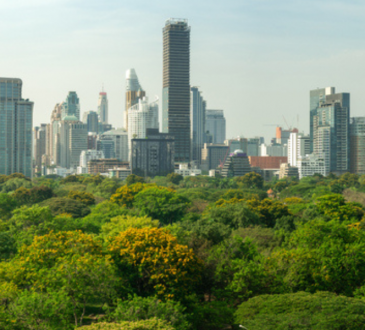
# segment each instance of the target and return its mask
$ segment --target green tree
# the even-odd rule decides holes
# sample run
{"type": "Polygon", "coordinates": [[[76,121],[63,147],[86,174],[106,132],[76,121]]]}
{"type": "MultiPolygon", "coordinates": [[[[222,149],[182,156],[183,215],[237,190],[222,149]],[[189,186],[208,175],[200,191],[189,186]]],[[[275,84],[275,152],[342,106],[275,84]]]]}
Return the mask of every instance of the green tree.
{"type": "Polygon", "coordinates": [[[145,183],[145,182],[144,178],[137,176],[133,174],[130,174],[126,179],[126,183],[128,186],[136,183],[145,183]]]}
{"type": "Polygon", "coordinates": [[[90,213],[90,209],[83,203],[79,201],[73,199],[67,198],[61,198],[57,197],[46,200],[39,204],[42,206],[48,206],[51,211],[53,215],[65,214],[69,214],[76,218],[84,217],[90,213]]]}
{"type": "Polygon", "coordinates": [[[261,175],[254,172],[251,172],[244,175],[245,176],[235,178],[235,181],[240,184],[241,184],[245,187],[251,189],[262,189],[263,187],[264,181],[261,175]]]}
{"type": "Polygon", "coordinates": [[[339,296],[335,294],[326,292],[320,292],[313,294],[298,292],[298,293],[275,295],[264,295],[252,298],[240,305],[236,313],[236,322],[251,330],[259,330],[263,329],[268,330],[307,329],[330,330],[338,330],[342,329],[353,330],[358,330],[365,329],[365,302],[358,299],[339,296]]]}
{"type": "Polygon", "coordinates": [[[154,318],[151,319],[132,322],[127,321],[116,323],[108,323],[104,322],[98,323],[83,327],[84,330],[122,330],[120,329],[127,330],[175,330],[175,328],[165,321],[154,318]]]}
{"type": "Polygon", "coordinates": [[[5,219],[7,219],[11,217],[11,214],[14,209],[18,206],[18,203],[9,195],[4,193],[0,193],[0,218],[5,219]]]}
{"type": "Polygon", "coordinates": [[[176,185],[177,185],[184,179],[182,175],[175,173],[170,173],[166,176],[168,181],[176,185]]]}
{"type": "Polygon", "coordinates": [[[87,205],[94,205],[95,203],[95,199],[93,195],[89,193],[80,191],[70,191],[68,195],[68,198],[79,201],[84,204],[87,205]]]}
{"type": "Polygon", "coordinates": [[[134,205],[141,213],[141,215],[145,215],[158,220],[164,224],[170,224],[181,219],[185,213],[187,208],[190,203],[189,200],[176,193],[176,192],[163,187],[151,187],[145,189],[141,191],[135,196],[135,200],[134,205]]]}
{"type": "Polygon", "coordinates": [[[179,303],[171,300],[164,302],[155,297],[139,297],[135,295],[135,296],[123,301],[119,300],[116,308],[112,315],[112,317],[115,322],[126,321],[134,321],[147,320],[152,318],[156,318],[167,321],[169,323],[177,330],[186,330],[190,329],[190,325],[185,314],[186,308],[179,303]]]}

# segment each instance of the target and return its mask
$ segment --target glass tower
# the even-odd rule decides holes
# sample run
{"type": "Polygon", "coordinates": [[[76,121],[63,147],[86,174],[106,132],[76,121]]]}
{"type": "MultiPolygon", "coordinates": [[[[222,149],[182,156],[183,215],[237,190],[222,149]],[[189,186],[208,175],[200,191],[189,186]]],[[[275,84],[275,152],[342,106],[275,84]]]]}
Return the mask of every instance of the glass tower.
{"type": "Polygon", "coordinates": [[[99,121],[104,124],[108,124],[108,104],[107,93],[103,91],[99,93],[98,108],[97,112],[99,117],[99,121]]]}
{"type": "Polygon", "coordinates": [[[22,173],[28,177],[32,177],[33,170],[32,165],[33,135],[32,131],[33,127],[33,108],[34,104],[28,100],[24,100],[21,96],[22,82],[20,79],[12,78],[0,78],[0,174],[9,175],[13,173],[22,173]]]}
{"type": "Polygon", "coordinates": [[[71,90],[66,98],[65,102],[62,103],[62,120],[67,116],[75,116],[79,122],[80,118],[80,106],[79,99],[76,92],[72,91],[71,90]]]}
{"type": "Polygon", "coordinates": [[[224,111],[222,110],[206,110],[206,129],[205,127],[206,132],[212,136],[212,143],[223,143],[226,139],[226,120],[224,116],[224,111]]]}
{"type": "Polygon", "coordinates": [[[163,132],[168,133],[175,137],[175,162],[190,162],[190,65],[190,28],[186,19],[168,19],[163,29],[163,91],[162,114],[162,128],[163,132]]]}

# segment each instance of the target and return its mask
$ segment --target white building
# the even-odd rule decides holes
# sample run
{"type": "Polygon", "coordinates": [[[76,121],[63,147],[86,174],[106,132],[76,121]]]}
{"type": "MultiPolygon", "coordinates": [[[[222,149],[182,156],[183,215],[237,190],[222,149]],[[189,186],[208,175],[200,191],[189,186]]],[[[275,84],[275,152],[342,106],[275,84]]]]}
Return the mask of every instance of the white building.
{"type": "Polygon", "coordinates": [[[288,148],[288,163],[292,166],[297,166],[297,160],[302,157],[304,157],[310,153],[310,137],[308,136],[304,136],[303,134],[293,132],[295,133],[290,133],[290,135],[287,148],[288,148]]]}
{"type": "Polygon", "coordinates": [[[80,174],[84,174],[88,173],[87,170],[88,166],[87,168],[88,163],[90,160],[99,159],[105,159],[103,151],[99,150],[83,150],[80,155],[80,162],[78,167],[77,168],[77,173],[80,174]]]}
{"type": "Polygon", "coordinates": [[[97,111],[99,118],[100,123],[104,124],[108,124],[108,106],[107,93],[103,91],[99,93],[98,105],[98,109],[97,111]]]}
{"type": "Polygon", "coordinates": [[[279,156],[284,157],[288,155],[288,150],[287,145],[269,145],[261,144],[260,149],[260,156],[279,156]]]}
{"type": "Polygon", "coordinates": [[[313,154],[311,154],[306,157],[300,158],[297,160],[297,164],[299,175],[299,179],[300,179],[307,176],[312,176],[315,174],[320,174],[324,176],[326,176],[329,174],[328,170],[328,166],[326,166],[326,164],[325,159],[319,157],[313,154]]]}
{"type": "Polygon", "coordinates": [[[174,172],[178,174],[184,176],[182,177],[191,176],[196,176],[201,175],[202,171],[199,169],[195,168],[191,168],[189,169],[187,164],[180,164],[179,167],[179,169],[175,169],[175,171],[174,172]]]}
{"type": "Polygon", "coordinates": [[[131,151],[131,140],[134,138],[146,138],[146,128],[152,128],[159,129],[158,112],[158,97],[153,103],[148,103],[148,99],[149,98],[145,97],[139,100],[138,104],[131,107],[128,111],[128,150],[131,151]]]}

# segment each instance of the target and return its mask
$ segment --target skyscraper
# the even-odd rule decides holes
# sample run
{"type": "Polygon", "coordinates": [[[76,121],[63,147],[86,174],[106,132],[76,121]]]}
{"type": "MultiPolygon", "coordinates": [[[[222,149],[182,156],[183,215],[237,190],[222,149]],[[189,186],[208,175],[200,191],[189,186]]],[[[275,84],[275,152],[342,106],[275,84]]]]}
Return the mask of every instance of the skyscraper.
{"type": "Polygon", "coordinates": [[[88,133],[89,132],[91,132],[98,133],[99,129],[99,118],[100,118],[96,112],[94,111],[88,111],[83,113],[83,124],[84,122],[87,126],[88,133]]]}
{"type": "MultiPolygon", "coordinates": [[[[343,93],[331,94],[327,93],[324,98],[320,99],[319,106],[315,109],[311,110],[311,136],[313,136],[313,152],[320,158],[325,160],[327,173],[332,172],[337,174],[341,174],[350,170],[350,139],[349,132],[350,110],[350,93],[343,93]]],[[[334,92],[334,88],[331,88],[331,92],[334,92]]],[[[312,103],[312,92],[311,94],[311,105],[312,103]]]]}
{"type": "Polygon", "coordinates": [[[34,161],[35,168],[37,173],[41,172],[42,164],[42,157],[46,152],[46,130],[47,124],[41,124],[41,126],[39,127],[35,127],[34,130],[34,161]]]}
{"type": "Polygon", "coordinates": [[[50,162],[54,164],[55,165],[59,165],[60,158],[59,149],[59,124],[62,119],[62,103],[60,104],[56,104],[53,111],[52,112],[51,116],[50,131],[50,141],[49,154],[50,162]]]}
{"type": "Polygon", "coordinates": [[[124,127],[128,132],[128,111],[130,108],[138,103],[140,99],[142,99],[146,94],[139,83],[137,75],[134,68],[133,70],[133,68],[126,71],[126,94],[125,99],[126,105],[125,103],[124,120],[124,127]]]}
{"type": "Polygon", "coordinates": [[[225,119],[223,110],[206,110],[206,126],[205,130],[212,136],[212,143],[219,144],[223,143],[226,139],[226,119],[225,119]]]}
{"type": "Polygon", "coordinates": [[[33,109],[34,103],[27,100],[22,99],[22,80],[15,78],[0,78],[0,174],[9,175],[13,173],[22,173],[28,177],[32,177],[33,168],[32,167],[32,152],[33,148],[32,143],[33,109]]]}
{"type": "Polygon", "coordinates": [[[108,104],[107,93],[103,91],[99,93],[98,106],[98,108],[97,113],[99,117],[99,121],[104,124],[108,124],[108,104]]]}
{"type": "Polygon", "coordinates": [[[313,147],[314,133],[313,123],[314,117],[317,113],[317,109],[321,103],[325,102],[326,98],[326,95],[334,94],[335,92],[335,88],[333,87],[329,87],[325,88],[318,88],[315,90],[311,90],[310,93],[310,152],[312,153],[314,149],[313,147]]]}
{"type": "Polygon", "coordinates": [[[151,103],[148,103],[148,98],[144,96],[143,100],[140,99],[138,103],[130,108],[128,112],[128,125],[129,123],[128,132],[128,148],[131,153],[131,140],[138,138],[145,138],[147,128],[159,129],[158,114],[158,99],[151,103]]]}
{"type": "Polygon", "coordinates": [[[163,81],[162,128],[163,132],[171,134],[175,137],[175,162],[190,162],[190,28],[186,19],[171,19],[167,20],[163,30],[163,81]]]}
{"type": "Polygon", "coordinates": [[[365,175],[365,117],[355,117],[351,118],[350,125],[350,167],[351,172],[361,175],[365,175]]]}
{"type": "Polygon", "coordinates": [[[199,166],[201,162],[201,152],[204,145],[205,139],[205,123],[206,101],[203,99],[201,91],[199,91],[198,87],[192,87],[191,90],[191,103],[190,101],[191,109],[190,113],[191,119],[191,160],[196,162],[199,166]]]}
{"type": "Polygon", "coordinates": [[[80,106],[79,99],[76,92],[72,91],[71,90],[66,98],[65,102],[62,103],[62,120],[67,116],[75,116],[79,121],[80,119],[80,106]]]}

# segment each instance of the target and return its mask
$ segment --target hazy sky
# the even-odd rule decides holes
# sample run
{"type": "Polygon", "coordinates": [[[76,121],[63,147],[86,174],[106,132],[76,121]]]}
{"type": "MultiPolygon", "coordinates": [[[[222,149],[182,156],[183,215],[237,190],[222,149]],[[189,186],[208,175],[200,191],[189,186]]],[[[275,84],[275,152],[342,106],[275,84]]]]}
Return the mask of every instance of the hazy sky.
{"type": "Polygon", "coordinates": [[[34,116],[34,125],[49,121],[51,112],[55,104],[64,100],[69,90],[76,91],[80,99],[81,111],[96,110],[98,95],[103,83],[108,94],[110,122],[117,127],[123,126],[125,71],[129,68],[134,67],[141,83],[151,100],[156,95],[161,96],[162,86],[162,28],[169,17],[187,18],[191,27],[191,85],[199,86],[210,109],[224,109],[227,121],[227,137],[263,135],[267,139],[275,134],[275,124],[285,125],[284,115],[289,125],[297,126],[297,119],[299,115],[299,130],[309,131],[309,90],[319,87],[335,86],[337,92],[351,92],[351,116],[365,116],[365,1],[305,0],[224,0],[186,0],[182,1],[150,0],[130,1],[118,0],[0,0],[0,76],[21,78],[23,82],[23,97],[35,101],[34,116]]]}

